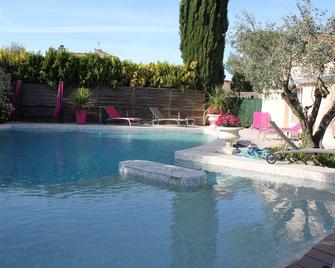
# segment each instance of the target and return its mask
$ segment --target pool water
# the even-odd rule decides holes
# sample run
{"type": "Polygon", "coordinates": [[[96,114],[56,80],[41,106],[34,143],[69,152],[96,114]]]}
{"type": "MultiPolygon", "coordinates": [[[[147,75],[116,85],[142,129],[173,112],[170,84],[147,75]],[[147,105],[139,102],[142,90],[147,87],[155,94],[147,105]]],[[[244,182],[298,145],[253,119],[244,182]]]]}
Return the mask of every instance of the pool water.
{"type": "Polygon", "coordinates": [[[279,266],[333,228],[335,217],[335,187],[330,187],[325,191],[308,188],[300,188],[285,184],[251,180],[246,178],[226,176],[222,174],[208,173],[209,177],[218,183],[199,190],[190,192],[177,192],[170,189],[119,177],[117,168],[120,161],[130,159],[145,159],[174,164],[174,151],[208,142],[210,138],[203,135],[172,132],[113,131],[108,133],[18,131],[0,131],[0,267],[274,267],[279,266]]]}

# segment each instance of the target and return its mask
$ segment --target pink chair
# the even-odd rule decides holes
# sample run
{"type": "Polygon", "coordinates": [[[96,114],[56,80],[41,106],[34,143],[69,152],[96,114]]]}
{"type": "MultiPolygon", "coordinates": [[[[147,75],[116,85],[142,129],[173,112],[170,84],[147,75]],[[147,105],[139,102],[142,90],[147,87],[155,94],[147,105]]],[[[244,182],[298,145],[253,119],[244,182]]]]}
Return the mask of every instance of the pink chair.
{"type": "Polygon", "coordinates": [[[259,132],[258,139],[262,133],[265,133],[263,139],[265,139],[265,137],[272,128],[271,128],[269,124],[270,120],[270,114],[267,112],[254,112],[253,115],[253,119],[252,128],[258,130],[259,132]]]}
{"type": "Polygon", "coordinates": [[[259,130],[260,129],[266,129],[270,127],[269,123],[270,119],[270,114],[267,112],[254,112],[253,115],[253,119],[252,128],[259,130]]]}
{"type": "Polygon", "coordinates": [[[110,121],[123,120],[128,122],[130,127],[132,124],[133,123],[142,123],[143,121],[143,119],[142,118],[130,117],[126,117],[120,116],[120,115],[116,110],[114,106],[105,106],[104,108],[107,113],[109,117],[107,120],[110,121]]]}
{"type": "Polygon", "coordinates": [[[291,136],[291,138],[296,137],[300,138],[299,137],[299,135],[302,129],[302,127],[300,123],[297,123],[297,124],[290,128],[282,128],[280,129],[284,132],[286,132],[286,134],[291,136]]]}

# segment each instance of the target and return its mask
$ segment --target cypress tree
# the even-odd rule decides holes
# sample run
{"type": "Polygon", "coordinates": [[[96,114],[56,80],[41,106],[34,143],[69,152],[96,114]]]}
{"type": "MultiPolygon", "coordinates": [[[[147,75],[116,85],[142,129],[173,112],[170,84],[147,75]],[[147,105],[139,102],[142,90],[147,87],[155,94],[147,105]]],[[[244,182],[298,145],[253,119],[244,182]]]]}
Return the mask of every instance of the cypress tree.
{"type": "Polygon", "coordinates": [[[209,89],[217,85],[222,84],[224,76],[223,63],[223,59],[225,43],[225,36],[228,26],[227,10],[228,0],[181,0],[179,21],[181,42],[180,47],[184,63],[188,64],[193,60],[197,61],[199,70],[200,84],[204,89],[209,89]]]}

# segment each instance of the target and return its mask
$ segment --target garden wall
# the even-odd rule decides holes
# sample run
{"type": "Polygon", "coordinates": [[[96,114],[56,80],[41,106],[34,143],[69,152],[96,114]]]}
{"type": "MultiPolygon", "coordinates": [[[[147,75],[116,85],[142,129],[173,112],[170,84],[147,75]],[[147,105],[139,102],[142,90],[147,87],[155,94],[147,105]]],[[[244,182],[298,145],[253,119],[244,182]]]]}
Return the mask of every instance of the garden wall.
{"type": "MultiPolygon", "coordinates": [[[[192,117],[196,119],[196,124],[203,125],[203,105],[205,101],[205,92],[198,90],[192,90],[183,92],[176,89],[148,88],[115,88],[98,87],[93,90],[97,101],[96,107],[91,109],[88,117],[88,121],[93,122],[99,122],[99,107],[110,105],[114,105],[121,115],[129,116],[140,117],[147,121],[152,120],[152,114],[147,107],[158,107],[164,116],[169,117],[177,117],[179,111],[181,117],[192,117]]],[[[48,122],[52,121],[56,100],[56,90],[44,84],[28,83],[24,83],[22,89],[22,95],[21,102],[18,113],[20,121],[27,121],[48,122]]],[[[73,90],[70,86],[64,88],[63,108],[61,122],[75,122],[74,112],[70,109],[69,98],[73,90]]]]}

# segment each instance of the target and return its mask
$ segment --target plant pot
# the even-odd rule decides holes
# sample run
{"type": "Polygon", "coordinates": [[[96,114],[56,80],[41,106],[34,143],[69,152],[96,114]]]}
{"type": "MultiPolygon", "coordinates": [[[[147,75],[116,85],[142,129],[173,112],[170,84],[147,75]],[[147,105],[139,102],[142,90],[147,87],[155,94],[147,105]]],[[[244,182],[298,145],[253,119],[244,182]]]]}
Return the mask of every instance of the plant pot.
{"type": "Polygon", "coordinates": [[[208,118],[209,126],[212,128],[216,128],[216,122],[220,116],[221,115],[213,114],[208,114],[208,118]]]}
{"type": "Polygon", "coordinates": [[[239,131],[239,130],[243,129],[240,127],[217,127],[218,135],[219,138],[224,140],[225,144],[225,146],[220,149],[221,154],[222,153],[231,155],[236,153],[239,152],[236,148],[233,147],[233,143],[235,143],[240,138],[239,131]]]}
{"type": "Polygon", "coordinates": [[[87,111],[85,110],[76,110],[76,123],[78,124],[82,124],[80,125],[86,124],[86,119],[87,111]]]}

